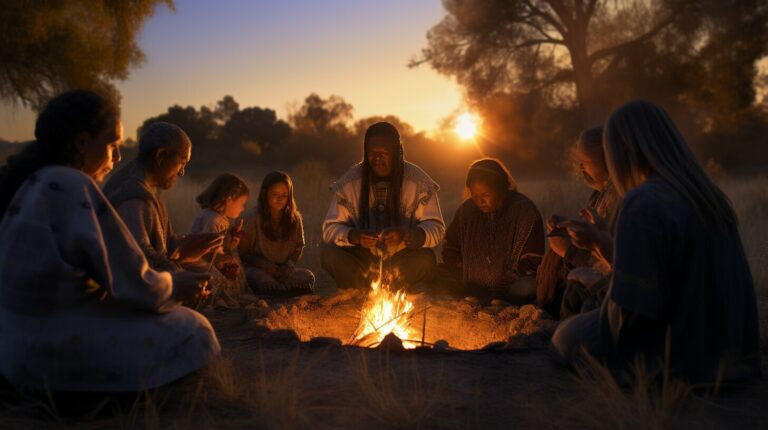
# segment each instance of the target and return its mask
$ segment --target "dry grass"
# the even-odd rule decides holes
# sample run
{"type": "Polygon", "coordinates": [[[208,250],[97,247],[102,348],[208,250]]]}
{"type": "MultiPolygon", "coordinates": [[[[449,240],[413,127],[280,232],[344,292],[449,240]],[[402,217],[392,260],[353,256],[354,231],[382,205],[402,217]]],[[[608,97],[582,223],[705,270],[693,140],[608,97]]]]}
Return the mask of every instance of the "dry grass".
{"type": "Polygon", "coordinates": [[[584,366],[578,369],[576,379],[582,395],[576,403],[572,405],[564,417],[568,423],[578,428],[643,430],[648,429],[665,429],[681,427],[680,413],[686,405],[692,390],[690,386],[678,380],[672,380],[655,372],[647,372],[640,363],[633,368],[633,377],[629,388],[622,387],[607,368],[595,359],[587,355],[584,359],[584,366]]]}
{"type": "Polygon", "coordinates": [[[420,372],[414,359],[410,361],[408,369],[404,372],[398,372],[391,366],[390,355],[386,352],[374,355],[374,362],[369,362],[369,355],[361,353],[357,362],[355,373],[359,391],[361,395],[359,408],[364,418],[369,418],[388,427],[407,429],[429,428],[434,426],[439,412],[450,404],[445,388],[443,373],[439,370],[430,375],[420,372]]]}

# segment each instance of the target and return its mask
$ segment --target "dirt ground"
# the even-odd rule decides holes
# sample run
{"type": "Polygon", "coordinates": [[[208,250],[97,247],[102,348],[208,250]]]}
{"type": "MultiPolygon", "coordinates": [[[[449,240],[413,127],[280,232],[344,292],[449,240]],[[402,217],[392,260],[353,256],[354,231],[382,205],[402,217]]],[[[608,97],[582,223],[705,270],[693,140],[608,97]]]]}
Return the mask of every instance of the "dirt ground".
{"type": "MultiPolygon", "coordinates": [[[[222,345],[222,356],[201,372],[162,389],[104,403],[95,402],[74,412],[52,406],[50,399],[19,398],[5,389],[0,398],[0,428],[139,428],[392,429],[613,428],[643,429],[682,428],[768,428],[768,385],[764,381],[742,386],[727,387],[714,397],[704,390],[682,392],[672,384],[664,390],[645,385],[639,389],[621,388],[597,374],[594,378],[576,374],[556,365],[541,345],[497,351],[376,350],[324,342],[303,342],[289,330],[268,330],[255,315],[260,312],[246,305],[236,309],[215,308],[207,312],[222,345]]],[[[768,348],[764,348],[763,371],[768,375],[768,348]]],[[[761,301],[762,310],[768,307],[768,301],[761,301]]]]}
{"type": "MultiPolygon", "coordinates": [[[[606,411],[599,409],[598,399],[584,398],[584,381],[553,363],[544,349],[489,352],[413,352],[390,353],[353,347],[334,347],[300,344],[281,333],[273,337],[254,334],[252,322],[245,309],[211,314],[211,320],[220,336],[224,356],[241,366],[244,374],[256,373],[261,365],[269,372],[278,372],[287,360],[298,360],[296,365],[302,370],[302,377],[315,393],[324,393],[324,399],[315,399],[314,407],[322,411],[325,406],[329,412],[315,414],[313,423],[320,427],[343,428],[542,428],[554,428],[591,426],[590,417],[599,422],[606,411]],[[408,407],[409,396],[434,398],[412,400],[413,405],[433,410],[420,423],[395,414],[385,415],[393,406],[372,404],[386,402],[377,398],[365,399],[353,398],[360,393],[360,362],[366,363],[374,378],[387,372],[392,379],[392,396],[401,396],[406,413],[417,413],[408,407]],[[366,414],[350,413],[352,409],[367,410],[366,414]]],[[[681,412],[670,421],[657,422],[661,417],[638,417],[652,420],[648,422],[637,421],[630,427],[647,428],[647,424],[659,424],[663,427],[736,428],[765,428],[768,424],[768,385],[761,383],[727,389],[712,399],[704,393],[696,393],[685,401],[681,412]]],[[[768,360],[763,359],[764,372],[768,372],[768,360]]],[[[612,427],[607,416],[604,428],[612,427]]],[[[626,400],[616,399],[617,405],[626,400]]]]}

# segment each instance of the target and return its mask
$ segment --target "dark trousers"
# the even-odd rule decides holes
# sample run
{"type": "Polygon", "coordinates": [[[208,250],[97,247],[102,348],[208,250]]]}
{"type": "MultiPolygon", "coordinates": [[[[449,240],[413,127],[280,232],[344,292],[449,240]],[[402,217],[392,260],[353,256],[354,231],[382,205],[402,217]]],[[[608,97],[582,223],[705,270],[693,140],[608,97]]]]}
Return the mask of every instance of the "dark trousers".
{"type": "MultiPolygon", "coordinates": [[[[321,248],[321,265],[335,280],[339,288],[370,288],[370,282],[377,276],[379,261],[368,249],[358,247],[341,247],[329,244],[323,244],[321,248]]],[[[397,269],[399,274],[394,283],[396,288],[412,289],[416,284],[429,280],[433,273],[436,263],[435,253],[429,248],[420,248],[418,249],[405,249],[398,252],[384,262],[384,267],[385,272],[397,269]]]]}

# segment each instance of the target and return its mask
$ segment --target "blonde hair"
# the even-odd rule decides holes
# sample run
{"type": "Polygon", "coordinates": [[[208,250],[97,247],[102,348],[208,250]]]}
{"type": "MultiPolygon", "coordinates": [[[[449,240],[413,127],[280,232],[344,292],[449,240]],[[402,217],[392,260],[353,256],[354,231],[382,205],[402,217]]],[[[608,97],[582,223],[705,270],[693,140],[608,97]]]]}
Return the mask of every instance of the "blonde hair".
{"type": "Polygon", "coordinates": [[[630,102],[615,110],[610,116],[606,124],[603,142],[606,162],[611,179],[619,194],[623,196],[628,191],[643,183],[650,175],[655,174],[667,181],[671,186],[693,204],[694,208],[706,225],[724,230],[738,223],[730,203],[726,196],[709,178],[695,157],[668,113],[654,103],[639,100],[630,102]]]}

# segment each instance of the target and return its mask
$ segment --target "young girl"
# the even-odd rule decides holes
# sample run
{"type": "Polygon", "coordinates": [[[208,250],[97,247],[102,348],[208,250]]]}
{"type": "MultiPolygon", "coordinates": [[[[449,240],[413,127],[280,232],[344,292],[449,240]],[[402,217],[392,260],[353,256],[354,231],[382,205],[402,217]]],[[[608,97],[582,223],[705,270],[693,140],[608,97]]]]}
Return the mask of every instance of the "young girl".
{"type": "Polygon", "coordinates": [[[296,295],[313,293],[315,277],[312,272],[306,269],[295,267],[301,256],[305,245],[302,219],[293,196],[293,186],[291,178],[284,172],[276,171],[267,175],[262,183],[256,208],[244,217],[243,238],[240,242],[239,251],[245,267],[248,284],[256,294],[283,295],[296,295]]]}
{"type": "Polygon", "coordinates": [[[208,233],[220,233],[225,234],[226,238],[223,249],[210,255],[194,268],[198,271],[210,271],[214,274],[211,283],[214,303],[217,297],[221,297],[226,303],[231,305],[234,300],[233,296],[240,292],[245,283],[244,273],[239,259],[236,252],[239,243],[242,230],[242,220],[233,226],[231,220],[237,218],[242,214],[249,196],[249,189],[241,178],[232,174],[222,174],[213,180],[210,184],[196,199],[202,210],[195,219],[189,234],[208,233]]]}

